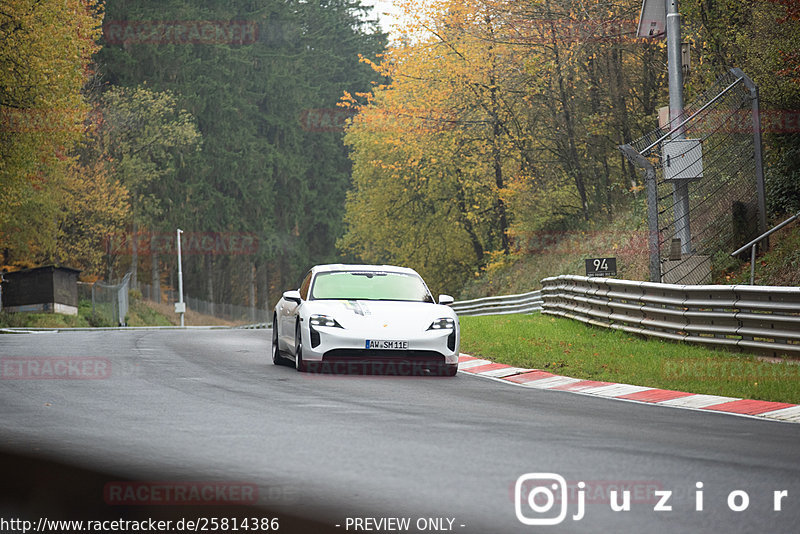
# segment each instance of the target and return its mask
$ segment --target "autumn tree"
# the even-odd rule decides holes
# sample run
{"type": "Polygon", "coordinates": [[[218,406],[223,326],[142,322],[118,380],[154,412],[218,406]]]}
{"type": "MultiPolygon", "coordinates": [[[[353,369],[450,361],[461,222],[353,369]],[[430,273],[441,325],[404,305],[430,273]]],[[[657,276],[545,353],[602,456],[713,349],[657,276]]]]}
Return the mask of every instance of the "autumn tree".
{"type": "Polygon", "coordinates": [[[715,0],[685,2],[687,39],[691,42],[694,56],[693,71],[687,81],[689,92],[699,92],[719,75],[732,67],[740,67],[759,86],[760,106],[764,131],[768,211],[779,218],[785,213],[794,213],[800,208],[800,134],[796,126],[797,111],[800,104],[800,0],[760,0],[753,2],[738,2],[715,0]]]}
{"type": "Polygon", "coordinates": [[[156,222],[162,219],[169,205],[181,201],[174,196],[182,194],[173,185],[179,162],[187,155],[200,149],[201,139],[194,117],[178,106],[175,96],[168,92],[156,92],[141,86],[133,88],[112,87],[101,95],[98,105],[99,119],[91,141],[98,158],[108,162],[109,172],[130,194],[129,228],[133,237],[131,241],[133,246],[131,266],[133,284],[136,288],[138,262],[137,237],[139,229],[166,230],[156,222]]]}
{"type": "Polygon", "coordinates": [[[654,111],[662,75],[655,66],[661,58],[659,45],[635,42],[630,35],[635,2],[627,2],[621,7],[599,2],[589,4],[552,0],[518,3],[490,0],[465,4],[449,0],[426,2],[404,2],[411,21],[405,26],[409,37],[389,52],[377,69],[392,80],[390,84],[376,88],[369,97],[348,96],[344,103],[360,109],[345,138],[353,150],[354,184],[346,217],[348,232],[341,242],[343,249],[364,257],[377,258],[390,233],[411,235],[417,229],[416,245],[439,250],[453,247],[453,240],[476,252],[471,259],[439,257],[436,261],[421,259],[416,248],[393,247],[388,256],[432,273],[450,287],[457,287],[465,277],[490,262],[501,261],[532,232],[579,217],[585,220],[598,211],[611,212],[611,206],[637,190],[636,176],[615,148],[644,126],[644,117],[654,111]],[[451,228],[453,235],[428,232],[420,217],[409,218],[407,230],[396,216],[381,221],[377,211],[366,210],[395,195],[399,206],[450,197],[455,218],[443,219],[442,226],[451,228]],[[391,183],[412,180],[415,175],[425,182],[426,189],[394,188],[391,183]],[[461,265],[458,277],[452,273],[454,265],[461,265]]]}
{"type": "Polygon", "coordinates": [[[56,221],[63,199],[59,196],[72,170],[72,148],[84,135],[83,123],[90,108],[80,91],[91,75],[90,58],[99,49],[95,41],[99,36],[103,10],[95,0],[7,0],[0,11],[0,251],[4,264],[32,265],[53,259],[57,233],[56,221]]]}
{"type": "Polygon", "coordinates": [[[99,159],[82,162],[80,158],[71,164],[58,191],[58,195],[61,199],[55,220],[57,225],[54,259],[57,263],[81,269],[83,278],[93,280],[105,278],[109,270],[108,262],[114,259],[107,256],[106,251],[109,237],[123,233],[130,218],[130,205],[128,189],[111,174],[111,166],[99,159]]]}

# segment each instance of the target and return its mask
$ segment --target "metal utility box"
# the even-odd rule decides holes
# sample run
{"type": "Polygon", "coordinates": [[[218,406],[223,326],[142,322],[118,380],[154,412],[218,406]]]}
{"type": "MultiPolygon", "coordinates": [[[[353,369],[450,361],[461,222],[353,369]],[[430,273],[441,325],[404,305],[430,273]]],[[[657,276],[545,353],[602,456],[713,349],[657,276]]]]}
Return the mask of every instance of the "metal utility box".
{"type": "Polygon", "coordinates": [[[35,312],[58,313],[69,315],[78,315],[78,303],[77,284],[78,276],[81,271],[64,267],[46,266],[37,268],[7,273],[3,274],[2,295],[3,310],[10,312],[35,312]]]}
{"type": "Polygon", "coordinates": [[[690,180],[698,179],[703,177],[702,145],[700,139],[677,139],[665,143],[663,147],[663,153],[662,166],[664,174],[665,181],[690,180]]]}

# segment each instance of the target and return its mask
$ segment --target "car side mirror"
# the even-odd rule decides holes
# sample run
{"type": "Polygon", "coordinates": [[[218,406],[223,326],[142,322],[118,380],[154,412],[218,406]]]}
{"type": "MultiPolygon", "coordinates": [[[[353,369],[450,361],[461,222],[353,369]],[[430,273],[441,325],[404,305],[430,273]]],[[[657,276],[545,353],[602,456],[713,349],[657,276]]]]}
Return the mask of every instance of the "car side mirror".
{"type": "Polygon", "coordinates": [[[454,303],[454,299],[451,295],[441,294],[438,301],[440,305],[450,305],[454,303]]]}
{"type": "Polygon", "coordinates": [[[288,301],[293,302],[300,305],[302,299],[299,291],[295,290],[291,290],[283,293],[283,298],[288,301]]]}

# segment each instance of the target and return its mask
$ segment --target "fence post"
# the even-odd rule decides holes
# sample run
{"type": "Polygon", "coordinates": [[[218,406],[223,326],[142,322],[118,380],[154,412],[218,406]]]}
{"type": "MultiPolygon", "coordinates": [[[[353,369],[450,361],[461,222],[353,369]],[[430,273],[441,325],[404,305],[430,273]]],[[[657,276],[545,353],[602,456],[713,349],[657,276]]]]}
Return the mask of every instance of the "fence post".
{"type": "Polygon", "coordinates": [[[754,158],[757,188],[759,211],[759,233],[767,232],[766,213],[765,188],[763,165],[762,146],[761,126],[759,104],[759,93],[758,88],[750,78],[739,68],[734,68],[730,70],[734,75],[741,78],[746,88],[750,91],[751,99],[754,148],[754,158]]]}
{"type": "Polygon", "coordinates": [[[659,237],[658,220],[657,189],[656,174],[654,165],[644,157],[629,144],[625,144],[618,147],[627,158],[639,167],[645,169],[645,179],[647,206],[649,264],[650,282],[661,283],[661,269],[659,249],[659,237]]]}

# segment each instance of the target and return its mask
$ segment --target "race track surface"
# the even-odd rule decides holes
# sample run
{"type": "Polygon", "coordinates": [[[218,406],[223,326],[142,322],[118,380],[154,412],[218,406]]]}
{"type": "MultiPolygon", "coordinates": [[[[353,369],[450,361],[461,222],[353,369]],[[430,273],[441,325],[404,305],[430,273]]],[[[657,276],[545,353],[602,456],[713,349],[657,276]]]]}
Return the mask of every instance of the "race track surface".
{"type": "Polygon", "coordinates": [[[270,363],[270,330],[126,331],[0,335],[3,376],[0,385],[0,449],[4,451],[2,466],[9,482],[0,502],[3,517],[109,517],[257,515],[279,517],[288,531],[375,532],[418,531],[488,533],[515,532],[795,532],[800,521],[800,425],[765,421],[522,388],[460,373],[455,378],[306,374],[270,363]],[[211,503],[115,502],[109,491],[129,488],[132,480],[149,486],[223,483],[230,492],[211,503]],[[519,511],[533,523],[556,517],[564,505],[567,513],[560,526],[522,525],[515,511],[515,482],[525,473],[555,473],[569,484],[568,498],[537,514],[526,498],[538,486],[552,483],[534,476],[520,486],[519,511]],[[64,361],[83,362],[82,377],[42,376],[43,368],[64,361]],[[630,511],[612,512],[607,495],[613,489],[631,490],[630,511]],[[657,511],[656,490],[670,492],[671,511],[657,511]],[[586,482],[584,516],[578,520],[578,481],[586,482]],[[703,510],[696,510],[697,482],[702,482],[703,510]],[[775,492],[786,491],[779,511],[774,511],[775,492]],[[750,504],[740,512],[743,494],[728,495],[738,490],[746,493],[750,504]],[[409,528],[390,521],[386,518],[408,518],[409,528]],[[242,487],[253,500],[235,496],[242,487]],[[43,367],[31,371],[30,360],[43,367]]]}

